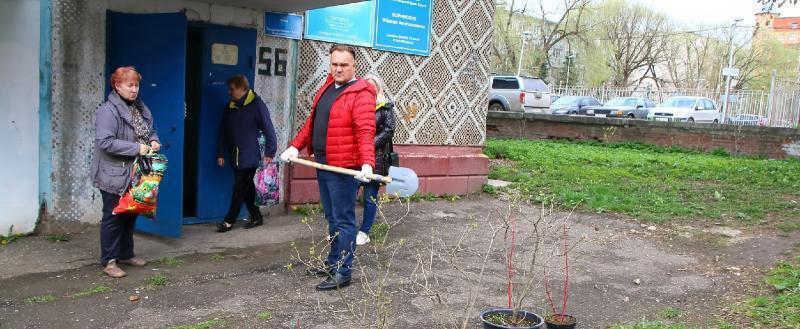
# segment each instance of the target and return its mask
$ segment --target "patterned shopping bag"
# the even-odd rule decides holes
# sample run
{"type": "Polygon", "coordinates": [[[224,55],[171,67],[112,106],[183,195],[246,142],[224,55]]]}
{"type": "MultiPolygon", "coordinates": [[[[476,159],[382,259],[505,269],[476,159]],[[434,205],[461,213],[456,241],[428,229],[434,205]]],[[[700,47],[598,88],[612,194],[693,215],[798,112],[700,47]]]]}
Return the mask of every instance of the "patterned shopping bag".
{"type": "Polygon", "coordinates": [[[263,164],[256,172],[254,178],[256,193],[256,205],[261,206],[273,206],[279,204],[280,200],[280,190],[279,168],[277,162],[272,162],[264,166],[263,164]]]}
{"type": "Polygon", "coordinates": [[[112,211],[113,214],[135,214],[142,215],[151,219],[155,217],[158,191],[160,182],[167,168],[167,158],[163,155],[154,153],[138,157],[131,172],[131,182],[129,188],[121,197],[118,204],[112,211]]]}

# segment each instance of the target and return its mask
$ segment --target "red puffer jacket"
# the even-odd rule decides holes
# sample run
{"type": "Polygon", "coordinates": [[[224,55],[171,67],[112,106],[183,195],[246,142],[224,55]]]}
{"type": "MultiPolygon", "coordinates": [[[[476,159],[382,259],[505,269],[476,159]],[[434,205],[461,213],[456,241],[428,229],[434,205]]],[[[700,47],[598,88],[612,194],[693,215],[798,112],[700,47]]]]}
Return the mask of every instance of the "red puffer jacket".
{"type": "MultiPolygon", "coordinates": [[[[362,80],[358,80],[344,90],[334,101],[331,108],[328,124],[326,143],[326,156],[327,164],[334,166],[359,170],[363,164],[368,164],[375,168],[374,142],[375,124],[376,91],[369,84],[362,80]]],[[[302,150],[308,146],[309,154],[313,152],[311,145],[315,110],[320,97],[326,88],[335,82],[330,74],[324,85],[315,96],[311,114],[291,144],[295,148],[302,150]]]]}

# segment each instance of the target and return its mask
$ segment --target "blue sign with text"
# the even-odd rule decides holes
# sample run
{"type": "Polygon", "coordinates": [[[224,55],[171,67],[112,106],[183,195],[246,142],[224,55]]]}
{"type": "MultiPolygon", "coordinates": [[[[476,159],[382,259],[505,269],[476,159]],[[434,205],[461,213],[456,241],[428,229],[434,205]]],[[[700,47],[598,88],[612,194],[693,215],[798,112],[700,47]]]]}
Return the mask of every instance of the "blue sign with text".
{"type": "Polygon", "coordinates": [[[374,20],[374,1],[365,1],[349,4],[310,10],[306,12],[305,38],[309,39],[360,46],[372,47],[373,42],[374,20]]]}
{"type": "Polygon", "coordinates": [[[303,27],[303,19],[302,15],[269,12],[265,12],[264,20],[265,34],[275,36],[299,40],[302,39],[303,27]]]}
{"type": "Polygon", "coordinates": [[[375,49],[427,56],[430,52],[431,17],[432,9],[432,0],[377,0],[374,46],[375,49]]]}

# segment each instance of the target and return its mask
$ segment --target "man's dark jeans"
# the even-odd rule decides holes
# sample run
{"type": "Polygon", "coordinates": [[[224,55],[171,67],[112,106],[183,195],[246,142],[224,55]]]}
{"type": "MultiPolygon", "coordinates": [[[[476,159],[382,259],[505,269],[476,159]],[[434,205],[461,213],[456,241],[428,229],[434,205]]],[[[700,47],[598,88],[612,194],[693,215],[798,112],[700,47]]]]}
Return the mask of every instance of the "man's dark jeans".
{"type": "MultiPolygon", "coordinates": [[[[326,263],[336,268],[339,273],[345,276],[350,276],[353,257],[356,247],[356,222],[355,209],[357,194],[360,182],[352,176],[317,169],[317,179],[319,186],[320,196],[325,216],[328,221],[328,236],[334,236],[326,263]]],[[[320,163],[326,163],[324,157],[316,157],[316,161],[320,163]]]]}

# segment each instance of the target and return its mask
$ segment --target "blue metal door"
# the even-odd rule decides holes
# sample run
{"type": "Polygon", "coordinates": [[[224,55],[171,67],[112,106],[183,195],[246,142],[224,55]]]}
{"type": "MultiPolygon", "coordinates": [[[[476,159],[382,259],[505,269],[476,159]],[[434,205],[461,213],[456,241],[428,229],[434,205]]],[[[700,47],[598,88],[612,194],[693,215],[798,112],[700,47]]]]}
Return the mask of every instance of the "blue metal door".
{"type": "MultiPolygon", "coordinates": [[[[229,207],[233,182],[233,173],[227,158],[224,169],[216,164],[216,149],[223,112],[230,99],[226,80],[233,75],[242,74],[246,76],[252,88],[254,82],[257,30],[206,24],[202,24],[202,78],[198,144],[197,165],[197,199],[196,218],[186,219],[186,224],[218,221],[224,217],[229,207]]],[[[246,209],[242,207],[242,214],[246,209]]]]}
{"type": "Polygon", "coordinates": [[[116,67],[133,65],[142,75],[140,86],[140,96],[153,113],[155,125],[161,140],[162,151],[168,158],[168,169],[160,186],[156,219],[152,220],[140,217],[137,221],[137,230],[162,236],[177,237],[181,236],[182,216],[183,146],[184,134],[184,95],[186,32],[186,16],[182,13],[150,14],[127,14],[108,11],[107,16],[107,78],[116,67]]]}

